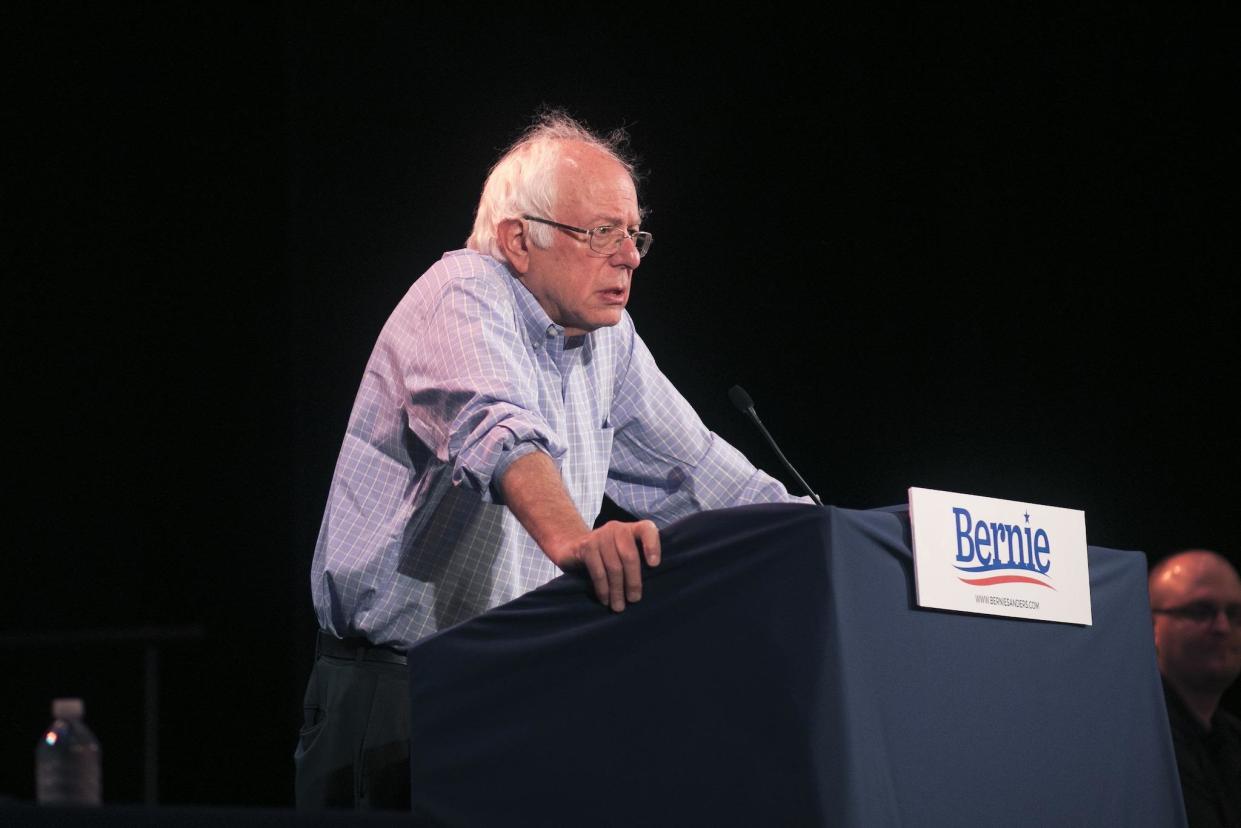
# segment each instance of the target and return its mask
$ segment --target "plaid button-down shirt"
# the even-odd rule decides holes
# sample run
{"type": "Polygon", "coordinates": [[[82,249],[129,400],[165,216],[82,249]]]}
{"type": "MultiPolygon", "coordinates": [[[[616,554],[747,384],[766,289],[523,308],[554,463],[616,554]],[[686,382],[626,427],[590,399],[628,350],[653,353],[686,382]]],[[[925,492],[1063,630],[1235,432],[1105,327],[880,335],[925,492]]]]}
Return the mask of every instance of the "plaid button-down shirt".
{"type": "Polygon", "coordinates": [[[560,573],[500,500],[497,482],[512,461],[530,451],[544,450],[556,462],[568,492],[588,526],[598,517],[604,491],[620,506],[661,526],[693,512],[749,503],[793,500],[779,482],[755,468],[737,451],[709,430],[656,366],[626,312],[618,325],[568,339],[504,263],[468,250],[448,253],[416,281],[385,324],[367,365],[337,463],[312,566],[312,593],[321,628],[341,636],[362,636],[377,644],[406,648],[424,636],[484,612],[556,577],[560,573]]]}

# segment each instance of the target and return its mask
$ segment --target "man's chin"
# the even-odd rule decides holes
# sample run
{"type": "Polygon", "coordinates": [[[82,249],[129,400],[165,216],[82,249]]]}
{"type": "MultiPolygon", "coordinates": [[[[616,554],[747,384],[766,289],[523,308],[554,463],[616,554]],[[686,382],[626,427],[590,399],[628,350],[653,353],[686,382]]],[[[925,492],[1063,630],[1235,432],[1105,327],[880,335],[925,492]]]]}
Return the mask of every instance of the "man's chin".
{"type": "Polygon", "coordinates": [[[580,326],[582,330],[590,331],[607,327],[612,327],[618,324],[622,316],[623,306],[616,308],[614,311],[610,310],[602,311],[593,315],[588,319],[583,321],[580,326]]]}
{"type": "Polygon", "coordinates": [[[1241,666],[1234,662],[1216,662],[1204,665],[1194,674],[1194,681],[1189,685],[1200,692],[1222,692],[1228,689],[1238,678],[1241,673],[1241,666]]]}

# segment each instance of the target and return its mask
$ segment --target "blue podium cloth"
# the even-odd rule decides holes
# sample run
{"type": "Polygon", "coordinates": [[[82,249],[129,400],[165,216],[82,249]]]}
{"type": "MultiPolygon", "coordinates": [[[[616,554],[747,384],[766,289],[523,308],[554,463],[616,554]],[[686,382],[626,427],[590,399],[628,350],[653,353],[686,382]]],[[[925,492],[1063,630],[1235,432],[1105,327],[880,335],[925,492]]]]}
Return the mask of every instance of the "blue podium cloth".
{"type": "Polygon", "coordinates": [[[863,511],[772,504],[692,516],[662,532],[663,564],[645,572],[644,600],[615,615],[592,599],[585,577],[570,575],[415,646],[410,652],[413,810],[421,823],[440,825],[853,825],[857,826],[1064,825],[1184,826],[1179,786],[1152,641],[1143,555],[1091,547],[1089,557],[1094,625],[1087,627],[917,609],[907,516],[903,511],[863,511]]]}

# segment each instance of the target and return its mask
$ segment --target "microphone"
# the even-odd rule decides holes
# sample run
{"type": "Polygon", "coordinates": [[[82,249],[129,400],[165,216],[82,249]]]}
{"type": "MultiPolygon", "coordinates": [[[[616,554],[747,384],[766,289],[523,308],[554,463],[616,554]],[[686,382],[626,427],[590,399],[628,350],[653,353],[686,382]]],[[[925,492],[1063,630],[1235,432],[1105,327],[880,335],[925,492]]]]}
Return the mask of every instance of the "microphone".
{"type": "Polygon", "coordinates": [[[729,391],[729,397],[736,408],[744,414],[751,418],[785,467],[808,493],[813,502],[822,508],[823,504],[818,496],[787,459],[758,416],[751,398],[747,392],[739,385],[733,385],[729,391]]]}

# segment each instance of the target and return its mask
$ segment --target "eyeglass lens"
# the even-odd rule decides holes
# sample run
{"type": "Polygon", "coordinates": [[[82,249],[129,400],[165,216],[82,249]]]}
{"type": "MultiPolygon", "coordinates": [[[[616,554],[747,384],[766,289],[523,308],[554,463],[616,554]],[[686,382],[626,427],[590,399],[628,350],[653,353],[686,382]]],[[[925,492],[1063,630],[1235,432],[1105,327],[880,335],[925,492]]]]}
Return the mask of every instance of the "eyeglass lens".
{"type": "Polygon", "coordinates": [[[1215,619],[1219,613],[1223,612],[1233,626],[1241,626],[1241,604],[1217,605],[1209,603],[1195,603],[1175,608],[1168,611],[1196,623],[1206,623],[1215,619]]]}
{"type": "Polygon", "coordinates": [[[590,247],[597,252],[609,254],[614,252],[623,242],[626,237],[632,238],[639,256],[644,256],[649,248],[652,237],[648,232],[638,231],[631,234],[622,228],[609,226],[601,226],[590,231],[590,247]]]}

